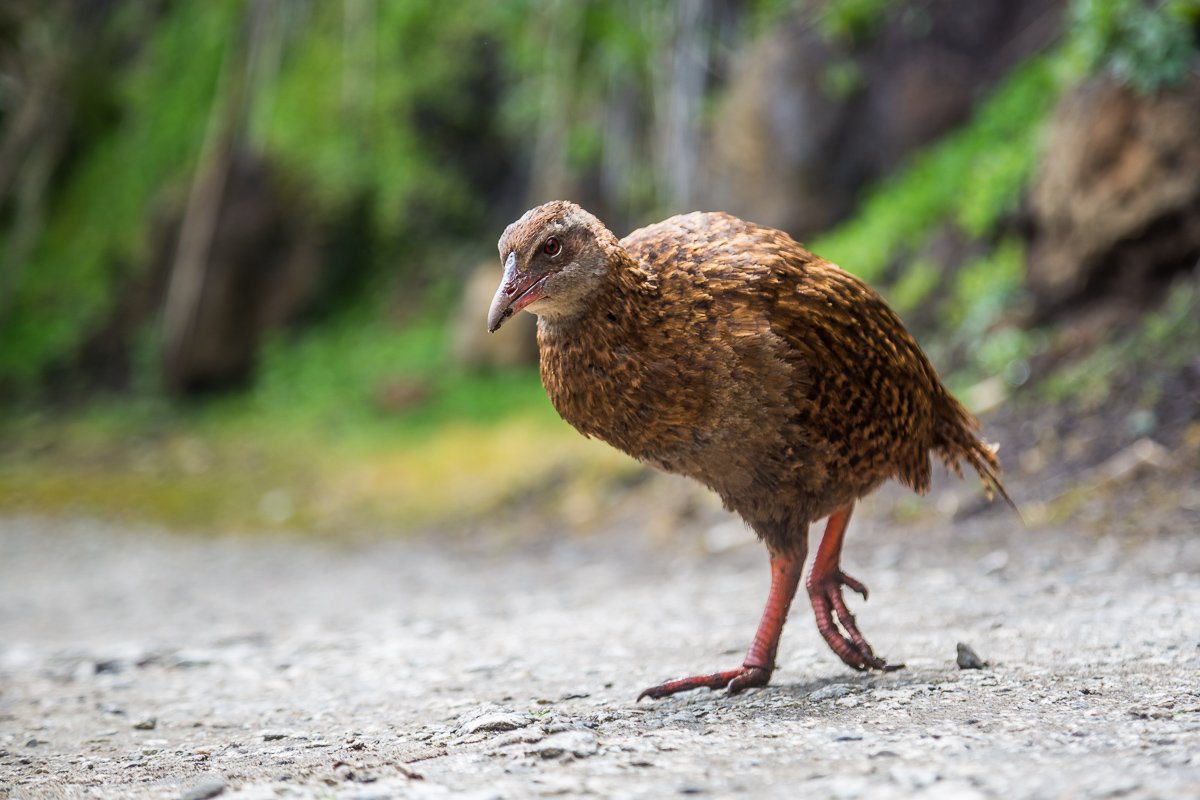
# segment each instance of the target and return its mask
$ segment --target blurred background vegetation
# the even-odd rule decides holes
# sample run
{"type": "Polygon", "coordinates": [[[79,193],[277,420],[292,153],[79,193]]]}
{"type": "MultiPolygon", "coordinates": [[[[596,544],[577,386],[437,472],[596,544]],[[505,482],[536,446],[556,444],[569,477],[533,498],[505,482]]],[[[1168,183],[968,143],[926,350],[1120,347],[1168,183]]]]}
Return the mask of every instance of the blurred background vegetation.
{"type": "Polygon", "coordinates": [[[1200,0],[512,0],[340,0],[154,0],[6,0],[0,11],[0,509],[126,515],[212,529],[400,527],[466,519],[549,490],[576,521],[593,515],[595,485],[637,481],[640,468],[559,424],[539,385],[528,325],[504,343],[485,339],[483,317],[499,271],[493,245],[505,225],[534,203],[571,197],[621,233],[679,211],[717,208],[782,228],[881,289],[914,329],[940,369],[977,410],[1058,408],[1104,420],[1108,453],[1139,436],[1187,442],[1197,436],[1200,226],[1200,0]]]}

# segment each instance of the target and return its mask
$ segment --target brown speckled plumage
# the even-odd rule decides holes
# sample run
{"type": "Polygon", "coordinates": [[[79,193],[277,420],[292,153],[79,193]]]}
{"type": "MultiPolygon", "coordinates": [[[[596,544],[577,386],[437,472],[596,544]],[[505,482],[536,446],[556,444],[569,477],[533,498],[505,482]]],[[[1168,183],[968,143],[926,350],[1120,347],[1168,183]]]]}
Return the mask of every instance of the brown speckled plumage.
{"type": "Polygon", "coordinates": [[[881,297],[857,278],[813,254],[785,234],[720,213],[687,213],[635,231],[620,241],[597,220],[573,204],[558,202],[535,208],[506,230],[499,244],[502,259],[515,252],[515,270],[532,278],[546,272],[564,288],[544,283],[545,297],[529,304],[538,317],[542,381],[556,409],[569,424],[663,470],[693,477],[710,487],[759,534],[774,555],[804,558],[808,525],[856,501],[892,477],[922,494],[929,488],[932,454],[956,470],[963,461],[999,490],[998,465],[992,449],[977,436],[978,423],[945,389],[925,355],[881,297]],[[549,234],[561,241],[562,253],[552,260],[540,249],[549,234]],[[587,267],[569,281],[555,270],[569,277],[578,262],[587,267]]]}

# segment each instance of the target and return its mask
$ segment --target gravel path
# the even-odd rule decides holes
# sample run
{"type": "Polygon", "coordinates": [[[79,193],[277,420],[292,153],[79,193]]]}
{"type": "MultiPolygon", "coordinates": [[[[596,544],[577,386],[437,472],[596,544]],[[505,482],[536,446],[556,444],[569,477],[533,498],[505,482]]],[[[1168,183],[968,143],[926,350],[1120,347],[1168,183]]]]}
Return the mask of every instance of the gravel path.
{"type": "Polygon", "coordinates": [[[1200,505],[1192,488],[1189,507],[1147,532],[1140,517],[1119,514],[1096,525],[1025,530],[1000,513],[898,528],[865,511],[847,538],[846,569],[872,587],[871,603],[850,600],[878,652],[908,667],[891,674],[856,674],[843,667],[820,641],[805,603],[792,615],[773,686],[732,698],[705,690],[654,703],[633,701],[639,689],[677,674],[734,666],[753,631],[768,582],[764,551],[721,517],[694,519],[721,552],[665,547],[630,524],[588,537],[542,536],[507,543],[478,539],[329,543],[280,538],[208,539],[135,530],[94,522],[0,518],[0,796],[137,798],[414,797],[520,798],[540,795],[865,798],[1200,797],[1200,505]],[[983,670],[959,670],[954,655],[961,640],[991,664],[983,670]]]}

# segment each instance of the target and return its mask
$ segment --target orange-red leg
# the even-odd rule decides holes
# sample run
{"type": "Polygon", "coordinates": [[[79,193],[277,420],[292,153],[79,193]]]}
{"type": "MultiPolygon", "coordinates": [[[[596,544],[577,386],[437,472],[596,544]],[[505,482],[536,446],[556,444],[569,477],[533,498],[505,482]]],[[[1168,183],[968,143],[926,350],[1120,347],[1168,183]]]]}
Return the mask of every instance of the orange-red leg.
{"type": "Polygon", "coordinates": [[[757,631],[741,667],[723,672],[677,679],[643,690],[637,700],[647,697],[658,699],[679,692],[705,687],[716,690],[725,687],[730,694],[735,694],[745,689],[767,685],[774,668],[779,639],[802,574],[805,552],[803,548],[796,554],[784,555],[772,553],[770,562],[772,578],[767,603],[757,631]]]}
{"type": "Polygon", "coordinates": [[[875,655],[871,647],[859,631],[854,616],[849,612],[842,595],[842,585],[868,598],[868,591],[865,585],[839,570],[843,539],[854,504],[848,504],[830,515],[806,584],[820,634],[844,663],[857,670],[875,669],[889,671],[904,665],[888,665],[885,660],[875,655]]]}

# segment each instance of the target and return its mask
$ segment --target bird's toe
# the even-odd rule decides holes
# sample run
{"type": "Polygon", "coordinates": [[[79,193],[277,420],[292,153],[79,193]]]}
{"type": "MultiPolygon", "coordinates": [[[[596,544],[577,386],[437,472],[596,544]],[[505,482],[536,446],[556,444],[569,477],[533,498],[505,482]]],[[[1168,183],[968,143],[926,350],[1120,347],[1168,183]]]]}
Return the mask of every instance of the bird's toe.
{"type": "Polygon", "coordinates": [[[729,694],[735,694],[746,689],[767,685],[772,671],[764,667],[744,665],[736,669],[704,675],[686,677],[672,680],[644,690],[638,695],[638,701],[644,698],[659,699],[681,692],[702,688],[714,690],[726,688],[729,694]]]}

